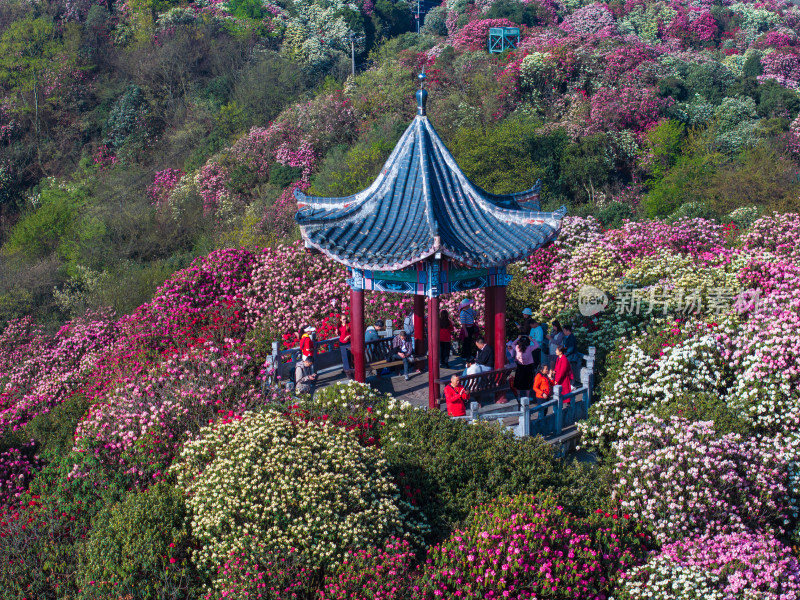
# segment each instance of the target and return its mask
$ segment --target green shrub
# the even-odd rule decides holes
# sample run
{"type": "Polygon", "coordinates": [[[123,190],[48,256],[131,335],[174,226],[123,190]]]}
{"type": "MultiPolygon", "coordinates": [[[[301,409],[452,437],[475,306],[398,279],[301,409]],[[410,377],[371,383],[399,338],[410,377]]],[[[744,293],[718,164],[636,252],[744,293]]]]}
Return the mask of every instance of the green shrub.
{"type": "Polygon", "coordinates": [[[193,597],[189,592],[190,586],[197,582],[188,555],[191,539],[188,528],[188,512],[180,491],[161,482],[144,492],[129,495],[120,502],[104,510],[93,520],[92,529],[81,558],[78,578],[81,589],[80,598],[85,600],[127,596],[142,600],[193,597]]]}
{"type": "Polygon", "coordinates": [[[293,183],[299,180],[302,174],[302,169],[298,167],[285,166],[278,163],[272,166],[270,170],[269,183],[277,187],[284,188],[293,183]]]}
{"type": "Polygon", "coordinates": [[[123,496],[130,483],[121,472],[107,472],[91,452],[71,452],[63,455],[51,455],[52,461],[33,479],[29,490],[30,496],[20,505],[20,509],[0,519],[0,560],[4,567],[0,571],[0,588],[4,600],[22,600],[34,598],[76,598],[80,546],[89,535],[92,518],[105,507],[115,503],[123,496]]]}
{"type": "Polygon", "coordinates": [[[673,222],[683,218],[703,218],[712,220],[716,220],[717,214],[703,202],[689,202],[682,205],[666,219],[673,222]]]}
{"type": "Polygon", "coordinates": [[[52,455],[63,455],[70,451],[73,445],[76,426],[91,405],[84,395],[75,395],[52,408],[50,412],[36,416],[32,421],[25,426],[26,434],[36,440],[40,448],[40,452],[52,455]]]}
{"type": "Polygon", "coordinates": [[[554,459],[553,448],[540,438],[516,439],[512,433],[496,425],[484,424],[469,425],[452,419],[438,411],[415,411],[407,413],[401,422],[390,425],[381,439],[390,467],[402,487],[407,485],[413,492],[412,499],[421,509],[431,527],[432,541],[446,537],[454,526],[468,516],[472,507],[491,500],[502,494],[513,494],[559,488],[561,467],[554,459]]]}
{"type": "Polygon", "coordinates": [[[491,19],[497,19],[506,18],[515,23],[522,25],[531,26],[540,24],[539,12],[542,10],[540,4],[535,2],[527,3],[516,2],[515,0],[498,0],[491,5],[484,18],[491,19]]]}
{"type": "Polygon", "coordinates": [[[12,230],[4,250],[13,253],[18,252],[31,259],[42,258],[56,251],[63,239],[67,238],[75,223],[86,200],[86,195],[83,189],[72,186],[60,186],[53,183],[45,183],[38,196],[37,207],[22,217],[12,230]]]}
{"type": "Polygon", "coordinates": [[[421,29],[421,33],[442,36],[447,35],[446,19],[447,13],[446,7],[442,6],[437,6],[433,8],[425,15],[424,24],[421,29]]]}
{"type": "Polygon", "coordinates": [[[743,65],[742,74],[745,77],[756,77],[763,74],[763,68],[761,64],[761,52],[753,50],[748,52],[743,65]]]}
{"type": "Polygon", "coordinates": [[[597,212],[595,216],[605,228],[611,228],[615,229],[620,227],[625,219],[632,219],[634,215],[633,211],[629,205],[619,202],[613,202],[597,212]]]}

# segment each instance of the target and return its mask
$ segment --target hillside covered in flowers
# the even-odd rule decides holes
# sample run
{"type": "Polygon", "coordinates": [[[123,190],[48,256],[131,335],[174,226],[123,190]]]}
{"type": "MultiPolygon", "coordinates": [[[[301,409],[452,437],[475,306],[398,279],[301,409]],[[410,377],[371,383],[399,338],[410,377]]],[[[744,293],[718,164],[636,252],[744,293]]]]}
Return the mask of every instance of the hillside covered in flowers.
{"type": "MultiPolygon", "coordinates": [[[[516,439],[507,431],[487,424],[470,426],[424,411],[355,383],[324,388],[310,402],[274,389],[262,394],[266,345],[299,314],[323,331],[346,307],[342,273],[325,259],[297,251],[297,246],[215,251],[172,276],[149,302],[127,316],[91,311],[50,335],[29,318],[9,322],[0,339],[3,380],[0,401],[0,583],[11,598],[248,598],[483,598],[799,598],[797,461],[800,456],[800,408],[797,331],[800,216],[737,211],[726,226],[704,218],[626,223],[618,229],[603,229],[595,218],[568,217],[559,241],[513,268],[517,279],[509,294],[514,319],[527,304],[542,315],[576,321],[581,346],[596,345],[602,366],[598,400],[581,426],[582,444],[598,453],[597,466],[559,459],[541,438],[516,439]],[[612,305],[589,318],[577,314],[580,287],[587,283],[608,292],[612,305]],[[648,298],[676,291],[655,310],[614,310],[614,304],[629,290],[648,298]],[[696,292],[698,302],[687,309],[677,290],[696,292]],[[712,301],[725,289],[729,304],[712,301]]],[[[408,304],[401,296],[374,294],[367,317],[397,318],[408,304]]]]}
{"type": "Polygon", "coordinates": [[[541,178],[546,209],[566,204],[571,215],[597,217],[604,227],[621,225],[622,219],[685,216],[721,219],[739,207],[784,211],[797,210],[799,149],[800,8],[787,2],[659,1],[592,3],[581,0],[449,0],[429,10],[420,33],[413,32],[412,3],[401,1],[244,0],[9,0],[0,6],[0,232],[3,260],[0,281],[0,322],[32,314],[52,328],[67,319],[108,306],[128,314],[147,301],[167,276],[214,249],[265,246],[295,240],[293,189],[343,196],[369,185],[414,113],[415,76],[425,68],[431,93],[428,115],[466,173],[489,192],[504,193],[525,189],[541,178]],[[487,53],[488,32],[492,26],[520,26],[520,47],[500,54],[487,53]]]}
{"type": "MultiPolygon", "coordinates": [[[[800,600],[800,250],[800,8],[786,2],[515,0],[447,0],[429,11],[418,35],[406,0],[5,0],[0,5],[0,594],[10,600],[168,599],[431,600],[436,598],[800,600]],[[580,423],[581,445],[597,459],[592,465],[558,457],[541,438],[516,439],[501,427],[460,423],[354,383],[327,387],[310,399],[291,396],[274,383],[264,361],[274,340],[292,347],[298,327],[312,324],[326,338],[350,307],[342,268],[303,250],[293,218],[295,188],[319,195],[346,195],[369,186],[415,112],[414,91],[422,68],[427,75],[429,117],[468,176],[491,193],[517,192],[542,179],[544,207],[568,206],[559,240],[509,268],[508,331],[527,306],[544,319],[573,323],[580,348],[597,347],[598,387],[589,418],[580,423]],[[496,55],[486,52],[489,28],[520,27],[519,47],[496,55]],[[597,311],[581,310],[586,286],[604,299],[597,311]]],[[[366,299],[366,318],[400,320],[410,307],[410,297],[371,292],[366,299]]],[[[453,315],[460,295],[442,299],[453,315]]]]}

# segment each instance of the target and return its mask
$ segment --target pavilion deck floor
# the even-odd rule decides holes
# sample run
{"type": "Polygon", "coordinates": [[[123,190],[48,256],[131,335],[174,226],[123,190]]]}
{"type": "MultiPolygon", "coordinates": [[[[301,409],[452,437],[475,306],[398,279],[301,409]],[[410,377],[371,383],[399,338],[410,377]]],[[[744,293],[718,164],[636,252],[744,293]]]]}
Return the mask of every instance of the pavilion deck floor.
{"type": "MultiPolygon", "coordinates": [[[[424,408],[428,406],[428,374],[427,370],[420,373],[410,373],[408,382],[403,379],[402,368],[393,370],[400,374],[385,375],[380,377],[367,375],[367,383],[377,390],[408,402],[417,408],[424,408]]],[[[339,369],[332,370],[320,373],[317,389],[341,381],[348,381],[347,376],[339,369]]],[[[508,404],[487,404],[481,410],[481,414],[495,410],[516,410],[519,405],[511,393],[507,393],[508,404]]],[[[453,357],[450,361],[451,369],[440,367],[440,377],[444,377],[454,374],[461,374],[465,368],[464,359],[453,357]]],[[[445,411],[444,398],[441,399],[440,408],[445,411]]],[[[516,425],[509,420],[508,425],[516,425]]]]}

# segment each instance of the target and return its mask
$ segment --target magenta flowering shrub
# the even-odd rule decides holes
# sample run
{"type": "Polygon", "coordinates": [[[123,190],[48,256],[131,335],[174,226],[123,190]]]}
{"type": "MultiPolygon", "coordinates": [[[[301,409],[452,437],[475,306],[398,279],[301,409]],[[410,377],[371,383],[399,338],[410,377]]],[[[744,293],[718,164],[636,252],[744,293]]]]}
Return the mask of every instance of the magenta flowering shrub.
{"type": "Polygon", "coordinates": [[[317,571],[299,564],[295,551],[284,554],[266,551],[264,544],[259,542],[255,535],[244,535],[242,548],[232,551],[228,559],[218,567],[216,575],[217,588],[204,596],[204,600],[243,600],[253,598],[261,598],[267,600],[294,600],[300,595],[311,592],[317,571]]]}
{"type": "Polygon", "coordinates": [[[773,79],[785,87],[796,88],[800,85],[800,56],[798,56],[797,51],[791,48],[786,48],[765,54],[761,58],[761,63],[764,73],[759,76],[759,80],[773,79]]]}
{"type": "Polygon", "coordinates": [[[383,548],[368,550],[361,549],[349,552],[343,560],[338,573],[326,576],[322,588],[319,592],[319,600],[354,600],[365,598],[376,600],[396,600],[415,597],[418,589],[416,583],[419,576],[415,569],[415,554],[408,541],[394,537],[390,537],[383,548]]]}
{"type": "Polygon", "coordinates": [[[0,380],[0,431],[15,431],[39,415],[47,413],[57,404],[63,401],[89,381],[99,358],[117,338],[118,330],[111,313],[102,311],[97,313],[87,313],[84,317],[68,322],[52,337],[44,334],[27,319],[11,323],[0,337],[0,365],[2,376],[0,380]]]}
{"type": "Polygon", "coordinates": [[[229,193],[226,186],[226,180],[227,174],[224,168],[216,162],[209,162],[200,169],[195,177],[195,181],[198,187],[199,192],[203,200],[204,210],[205,214],[210,214],[214,212],[223,200],[228,197],[229,193]]]}
{"type": "Polygon", "coordinates": [[[686,597],[725,598],[757,598],[767,600],[797,600],[800,596],[800,564],[789,548],[769,535],[745,532],[711,535],[688,538],[667,545],[651,556],[646,565],[633,570],[630,577],[625,581],[618,597],[629,600],[686,597]]]}
{"type": "Polygon", "coordinates": [[[741,237],[740,241],[744,250],[763,250],[771,252],[779,256],[788,258],[795,262],[800,261],[800,254],[796,241],[800,235],[800,215],[793,213],[773,213],[764,216],[755,221],[749,229],[741,237]]]}
{"type": "Polygon", "coordinates": [[[633,417],[632,435],[613,444],[616,458],[613,498],[634,518],[648,525],[659,542],[665,543],[693,535],[770,530],[781,533],[783,525],[792,515],[789,493],[787,454],[773,443],[743,438],[737,434],[717,435],[711,422],[692,422],[678,416],[665,420],[654,416],[633,417]]]}
{"type": "Polygon", "coordinates": [[[627,129],[639,133],[644,132],[658,122],[663,110],[671,104],[672,98],[659,98],[655,91],[637,86],[625,86],[618,89],[606,87],[600,88],[590,99],[590,113],[589,130],[593,132],[606,131],[610,129],[620,131],[627,129]]]}
{"type": "Polygon", "coordinates": [[[18,503],[22,495],[26,490],[29,483],[42,464],[38,456],[34,454],[35,448],[35,442],[31,441],[18,448],[11,448],[0,454],[0,507],[10,507],[18,503]]]}
{"type": "Polygon", "coordinates": [[[718,30],[717,22],[710,12],[701,8],[693,10],[688,10],[684,7],[680,7],[679,12],[669,25],[667,29],[667,34],[672,37],[679,39],[683,42],[684,46],[701,46],[713,42],[718,30]]]}
{"type": "Polygon", "coordinates": [[[154,205],[160,207],[165,205],[171,192],[179,182],[184,173],[179,169],[168,168],[161,171],[156,172],[153,183],[147,189],[147,194],[154,205]]]}
{"type": "Polygon", "coordinates": [[[477,507],[470,516],[464,529],[455,531],[448,540],[430,549],[420,584],[420,598],[518,598],[522,599],[547,598],[586,600],[607,598],[627,570],[643,561],[647,546],[647,536],[633,531],[628,516],[598,512],[584,518],[575,517],[551,500],[522,495],[514,498],[502,497],[490,505],[477,507]]]}
{"type": "MultiPolygon", "coordinates": [[[[485,48],[488,42],[489,30],[494,27],[518,27],[518,25],[507,19],[484,19],[472,21],[456,32],[451,34],[448,39],[448,43],[455,48],[470,50],[480,50],[485,48]]],[[[448,23],[448,31],[453,31],[448,23]]]]}
{"type": "Polygon", "coordinates": [[[591,34],[596,33],[607,28],[613,28],[615,21],[614,16],[605,4],[595,3],[580,8],[567,17],[560,25],[561,28],[570,33],[583,34],[591,34]]]}

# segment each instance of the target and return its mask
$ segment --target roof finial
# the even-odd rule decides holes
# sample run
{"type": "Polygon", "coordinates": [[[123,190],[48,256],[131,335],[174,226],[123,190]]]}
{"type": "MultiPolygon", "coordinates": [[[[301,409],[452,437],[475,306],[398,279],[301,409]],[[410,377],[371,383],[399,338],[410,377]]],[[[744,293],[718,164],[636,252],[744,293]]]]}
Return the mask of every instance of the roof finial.
{"type": "Polygon", "coordinates": [[[418,116],[426,116],[426,104],[428,93],[424,88],[426,77],[424,65],[422,71],[418,76],[420,84],[420,89],[416,92],[416,96],[418,104],[418,116]]]}

